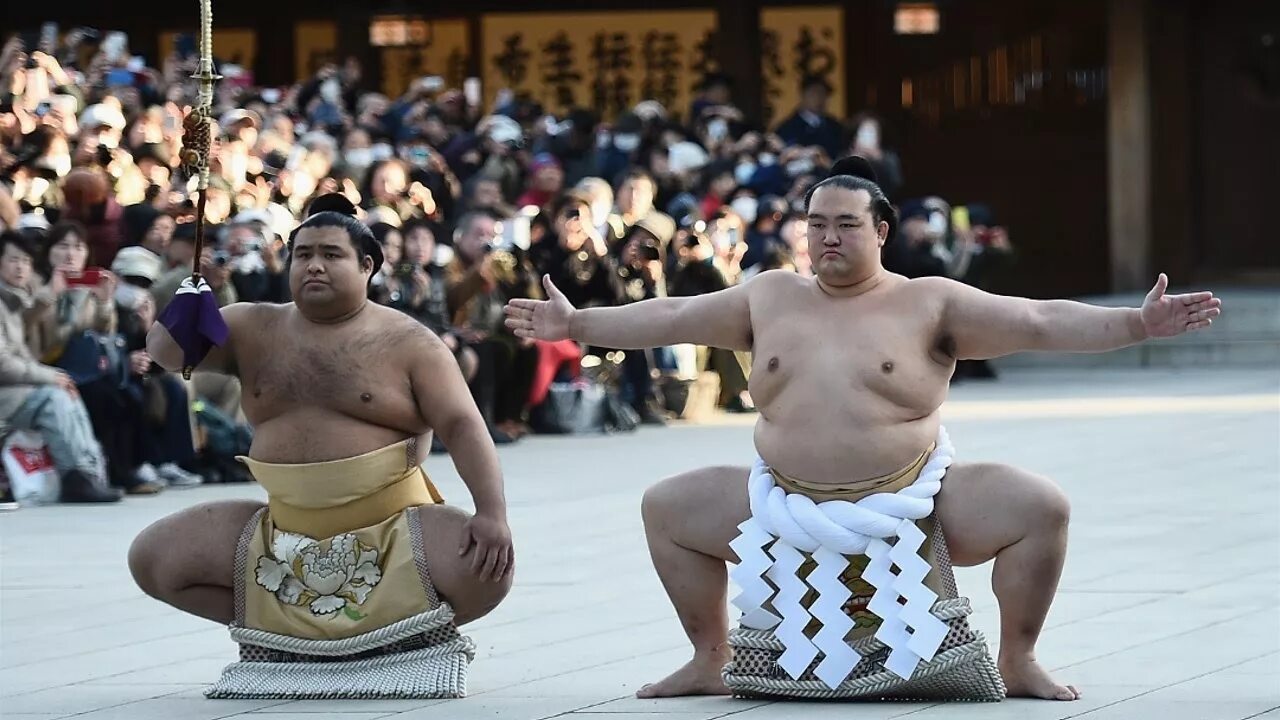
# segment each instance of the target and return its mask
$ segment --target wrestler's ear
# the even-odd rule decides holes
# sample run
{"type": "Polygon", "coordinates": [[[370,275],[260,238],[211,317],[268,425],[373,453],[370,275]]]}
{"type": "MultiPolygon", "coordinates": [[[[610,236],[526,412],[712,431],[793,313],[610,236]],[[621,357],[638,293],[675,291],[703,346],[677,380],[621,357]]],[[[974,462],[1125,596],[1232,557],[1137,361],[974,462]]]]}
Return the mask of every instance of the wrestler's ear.
{"type": "Polygon", "coordinates": [[[877,225],[876,229],[878,240],[878,247],[884,247],[887,242],[890,228],[888,221],[880,221],[877,225]]]}

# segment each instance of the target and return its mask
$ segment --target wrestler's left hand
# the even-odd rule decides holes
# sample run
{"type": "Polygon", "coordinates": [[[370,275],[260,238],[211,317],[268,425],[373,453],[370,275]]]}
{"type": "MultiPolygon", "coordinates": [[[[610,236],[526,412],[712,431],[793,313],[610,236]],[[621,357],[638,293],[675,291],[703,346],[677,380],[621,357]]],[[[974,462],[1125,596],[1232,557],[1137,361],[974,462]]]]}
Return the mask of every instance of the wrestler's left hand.
{"type": "Polygon", "coordinates": [[[1140,312],[1144,331],[1148,337],[1155,338],[1175,336],[1190,331],[1210,327],[1213,319],[1221,313],[1221,301],[1210,292],[1202,292],[1178,295],[1165,295],[1169,278],[1161,272],[1155,285],[1146,297],[1140,312]]]}
{"type": "Polygon", "coordinates": [[[459,554],[464,555],[469,551],[473,553],[471,560],[471,570],[483,581],[497,582],[513,570],[514,558],[510,529],[505,519],[487,513],[477,513],[464,524],[459,554]]]}

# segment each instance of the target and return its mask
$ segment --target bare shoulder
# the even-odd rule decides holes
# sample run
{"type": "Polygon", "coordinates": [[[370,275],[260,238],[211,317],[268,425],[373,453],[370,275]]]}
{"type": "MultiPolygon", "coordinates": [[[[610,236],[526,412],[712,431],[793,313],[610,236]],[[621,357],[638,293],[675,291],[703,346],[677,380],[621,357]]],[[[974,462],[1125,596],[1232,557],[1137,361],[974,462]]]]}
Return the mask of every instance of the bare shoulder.
{"type": "Polygon", "coordinates": [[[809,289],[814,281],[795,272],[781,269],[763,271],[740,286],[753,302],[770,301],[788,294],[809,289]]]}
{"type": "Polygon", "coordinates": [[[240,329],[253,332],[276,322],[293,310],[293,304],[283,305],[264,303],[238,302],[220,308],[225,321],[233,330],[240,329]]]}
{"type": "Polygon", "coordinates": [[[803,288],[812,283],[812,279],[801,275],[793,271],[782,269],[772,269],[760,273],[742,285],[749,287],[754,287],[762,291],[777,290],[788,288],[803,288]]]}
{"type": "Polygon", "coordinates": [[[958,287],[964,287],[963,283],[942,276],[930,276],[915,278],[907,278],[900,276],[895,276],[901,278],[900,287],[909,292],[938,296],[946,295],[952,292],[958,287]]]}
{"type": "Polygon", "coordinates": [[[897,290],[903,295],[910,298],[914,303],[923,303],[944,306],[967,292],[976,292],[976,289],[949,278],[944,277],[932,276],[909,279],[901,276],[894,276],[900,278],[897,282],[897,290]]]}
{"type": "Polygon", "coordinates": [[[434,332],[403,312],[371,303],[370,309],[370,322],[375,327],[374,334],[380,342],[393,349],[396,355],[406,361],[411,369],[429,363],[447,360],[454,363],[452,355],[445,344],[434,332]]]}

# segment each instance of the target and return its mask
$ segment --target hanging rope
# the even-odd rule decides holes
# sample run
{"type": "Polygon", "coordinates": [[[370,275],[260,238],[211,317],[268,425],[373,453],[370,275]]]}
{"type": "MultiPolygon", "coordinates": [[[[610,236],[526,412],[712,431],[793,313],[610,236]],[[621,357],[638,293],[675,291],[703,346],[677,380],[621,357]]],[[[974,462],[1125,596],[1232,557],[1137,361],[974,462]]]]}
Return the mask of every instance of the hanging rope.
{"type": "Polygon", "coordinates": [[[196,206],[195,254],[191,278],[183,281],[172,300],[158,319],[183,351],[182,375],[189,380],[194,370],[214,346],[223,346],[229,338],[229,330],[222,317],[212,290],[201,276],[200,263],[204,248],[205,216],[209,178],[209,164],[213,141],[214,120],[212,116],[213,85],[220,78],[213,71],[211,0],[199,0],[201,15],[198,68],[192,78],[199,82],[198,99],[184,120],[181,157],[182,171],[188,179],[195,179],[198,196],[196,206]]]}
{"type": "Polygon", "coordinates": [[[192,277],[198,284],[200,277],[200,267],[199,262],[203,249],[206,200],[209,177],[209,157],[211,152],[214,122],[212,115],[213,87],[215,82],[222,78],[213,72],[211,0],[199,0],[201,17],[198,68],[192,78],[199,82],[197,102],[184,120],[181,157],[183,170],[189,178],[196,177],[198,197],[196,211],[195,260],[192,277]]]}

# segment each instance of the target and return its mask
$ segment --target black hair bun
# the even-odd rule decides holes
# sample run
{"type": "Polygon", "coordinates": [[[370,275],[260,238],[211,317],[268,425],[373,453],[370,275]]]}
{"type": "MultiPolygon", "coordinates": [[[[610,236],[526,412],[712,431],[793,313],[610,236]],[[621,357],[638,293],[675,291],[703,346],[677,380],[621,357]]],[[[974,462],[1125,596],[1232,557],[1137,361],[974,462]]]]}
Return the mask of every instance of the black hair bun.
{"type": "Polygon", "coordinates": [[[828,177],[847,175],[862,178],[878,184],[878,180],[875,170],[869,161],[860,156],[853,155],[841,159],[835,162],[828,173],[828,177]]]}
{"type": "Polygon", "coordinates": [[[357,210],[354,204],[343,194],[334,192],[322,195],[313,200],[307,209],[306,216],[310,217],[321,212],[334,212],[354,218],[358,217],[357,210]]]}

